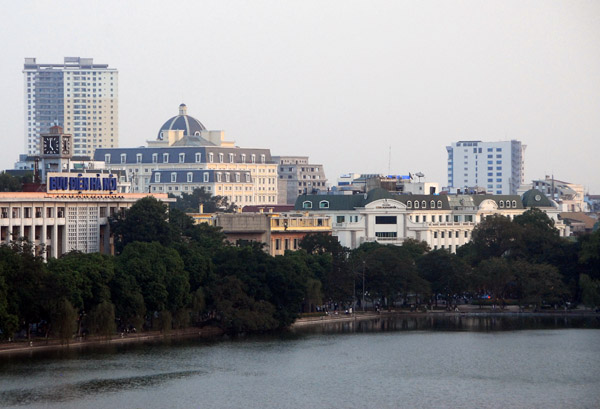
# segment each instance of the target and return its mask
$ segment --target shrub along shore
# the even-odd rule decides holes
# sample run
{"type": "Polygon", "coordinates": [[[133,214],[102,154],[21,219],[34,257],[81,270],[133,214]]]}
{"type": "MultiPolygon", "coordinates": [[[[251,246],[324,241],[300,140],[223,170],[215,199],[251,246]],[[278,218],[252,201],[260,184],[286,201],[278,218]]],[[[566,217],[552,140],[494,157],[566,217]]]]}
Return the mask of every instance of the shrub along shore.
{"type": "Polygon", "coordinates": [[[196,333],[212,327],[227,334],[274,331],[290,327],[301,314],[325,310],[343,312],[350,307],[361,309],[361,302],[384,311],[402,307],[433,310],[443,303],[451,309],[469,299],[481,300],[501,306],[509,303],[539,309],[550,307],[561,310],[580,303],[592,309],[600,305],[600,230],[573,241],[561,238],[552,223],[543,212],[533,208],[512,220],[494,215],[476,226],[470,243],[459,248],[456,254],[428,248],[425,243],[407,239],[401,247],[367,243],[354,250],[343,249],[335,237],[318,234],[306,236],[300,243],[301,250],[274,257],[263,251],[261,244],[253,242],[227,243],[220,229],[203,224],[195,225],[182,211],[146,197],[111,220],[116,256],[73,252],[45,263],[26,240],[17,240],[0,248],[0,338],[30,341],[41,338],[72,345],[83,337],[108,339],[135,338],[149,334],[196,333]]]}

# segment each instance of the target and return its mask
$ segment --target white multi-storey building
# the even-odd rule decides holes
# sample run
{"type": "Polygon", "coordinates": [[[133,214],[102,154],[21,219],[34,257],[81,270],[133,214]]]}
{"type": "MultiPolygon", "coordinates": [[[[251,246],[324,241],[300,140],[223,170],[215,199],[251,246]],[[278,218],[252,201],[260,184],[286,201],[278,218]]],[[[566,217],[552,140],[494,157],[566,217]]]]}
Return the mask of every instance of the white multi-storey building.
{"type": "Polygon", "coordinates": [[[105,64],[94,64],[92,58],[64,57],[64,64],[38,64],[35,58],[26,58],[23,71],[25,103],[24,117],[25,127],[25,152],[30,155],[38,155],[40,134],[47,132],[52,125],[59,125],[68,133],[73,135],[73,154],[92,156],[96,148],[118,147],[118,71],[105,64]]]}
{"type": "Polygon", "coordinates": [[[297,198],[295,210],[329,216],[332,221],[332,235],[337,237],[342,246],[354,249],[367,242],[377,242],[384,244],[401,245],[407,238],[426,242],[433,249],[445,249],[451,252],[470,241],[474,227],[488,216],[495,214],[506,216],[512,219],[532,207],[540,208],[553,220],[562,237],[569,234],[568,229],[558,218],[557,205],[532,191],[527,192],[523,199],[516,195],[395,195],[384,189],[378,188],[364,194],[344,195],[302,195],[297,198]]]}
{"type": "Polygon", "coordinates": [[[469,191],[475,188],[484,188],[488,193],[501,195],[516,194],[520,185],[524,183],[524,161],[523,154],[526,146],[519,141],[514,140],[499,142],[465,141],[456,142],[446,147],[448,154],[448,187],[451,192],[462,191],[469,191]]]}
{"type": "Polygon", "coordinates": [[[94,156],[95,162],[104,162],[107,169],[124,171],[132,187],[132,192],[167,193],[179,196],[183,193],[192,193],[194,189],[203,187],[211,194],[226,197],[228,201],[242,207],[247,205],[276,204],[278,192],[277,165],[272,159],[269,149],[236,147],[233,141],[226,141],[224,131],[209,131],[195,118],[187,114],[187,107],[182,103],[179,108],[179,114],[167,120],[160,129],[156,140],[147,141],[148,147],[97,149],[94,156]]]}

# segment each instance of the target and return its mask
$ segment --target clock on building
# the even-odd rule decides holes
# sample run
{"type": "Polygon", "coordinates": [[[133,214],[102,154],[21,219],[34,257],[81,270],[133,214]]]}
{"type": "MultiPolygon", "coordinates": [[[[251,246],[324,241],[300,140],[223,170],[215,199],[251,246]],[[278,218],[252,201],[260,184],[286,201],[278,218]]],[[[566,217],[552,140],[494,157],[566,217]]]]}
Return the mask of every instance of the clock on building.
{"type": "Polygon", "coordinates": [[[62,138],[61,145],[61,154],[64,155],[70,155],[71,153],[71,138],[67,136],[63,136],[62,138]]]}
{"type": "Polygon", "coordinates": [[[59,135],[45,135],[43,139],[42,153],[48,155],[56,155],[60,154],[60,139],[59,135]]]}

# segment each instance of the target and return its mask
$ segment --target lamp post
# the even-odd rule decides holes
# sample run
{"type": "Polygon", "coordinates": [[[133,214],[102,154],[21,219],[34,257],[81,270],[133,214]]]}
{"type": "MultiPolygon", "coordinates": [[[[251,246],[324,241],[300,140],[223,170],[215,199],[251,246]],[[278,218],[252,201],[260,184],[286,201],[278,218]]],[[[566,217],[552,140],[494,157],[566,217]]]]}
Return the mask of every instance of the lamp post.
{"type": "Polygon", "coordinates": [[[366,261],[364,260],[361,262],[363,263],[362,282],[362,299],[361,303],[363,311],[364,313],[365,309],[365,298],[364,300],[365,294],[365,269],[366,261]]]}

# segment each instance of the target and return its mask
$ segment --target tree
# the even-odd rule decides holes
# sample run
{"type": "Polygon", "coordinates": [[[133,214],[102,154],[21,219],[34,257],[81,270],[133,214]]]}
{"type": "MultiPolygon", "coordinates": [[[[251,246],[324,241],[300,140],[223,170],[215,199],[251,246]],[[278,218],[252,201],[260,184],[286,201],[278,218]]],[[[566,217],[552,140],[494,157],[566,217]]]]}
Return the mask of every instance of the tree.
{"type": "Polygon", "coordinates": [[[11,338],[18,328],[18,319],[17,315],[10,313],[8,309],[8,303],[7,299],[8,297],[7,290],[8,292],[8,287],[2,274],[2,271],[0,271],[0,339],[4,339],[11,338]]]}
{"type": "Polygon", "coordinates": [[[67,299],[63,298],[57,302],[52,315],[52,325],[55,330],[55,332],[59,337],[62,343],[67,343],[68,345],[77,327],[77,322],[78,314],[76,310],[67,299]]]}
{"type": "Polygon", "coordinates": [[[252,331],[266,331],[276,329],[281,324],[274,318],[275,312],[275,306],[264,300],[256,300],[252,297],[248,295],[244,288],[244,283],[239,279],[233,276],[226,276],[215,282],[211,290],[212,305],[218,320],[223,329],[231,333],[236,333],[252,331]]]}
{"type": "Polygon", "coordinates": [[[366,289],[373,295],[382,299],[383,302],[387,303],[388,308],[392,307],[396,299],[401,295],[405,297],[410,293],[421,294],[429,292],[429,287],[426,281],[419,277],[413,260],[409,252],[401,247],[391,245],[389,246],[378,246],[374,248],[366,254],[365,262],[366,270],[366,289]]]}
{"type": "Polygon", "coordinates": [[[14,176],[6,172],[2,172],[0,175],[0,191],[5,192],[12,192],[23,191],[23,183],[31,183],[33,179],[33,174],[29,173],[24,176],[14,176]]]}
{"type": "Polygon", "coordinates": [[[535,264],[520,260],[513,263],[512,268],[515,278],[517,294],[520,303],[529,303],[537,306],[541,306],[543,302],[554,304],[561,303],[567,292],[557,268],[547,264],[535,264]]]}
{"type": "Polygon", "coordinates": [[[600,279],[600,229],[592,233],[580,237],[579,240],[580,243],[579,260],[586,272],[588,276],[594,279],[600,279]]]}
{"type": "Polygon", "coordinates": [[[499,299],[504,299],[508,284],[513,280],[513,275],[508,261],[504,258],[495,257],[484,260],[475,268],[475,283],[479,292],[491,294],[496,303],[499,299]]]}
{"type": "Polygon", "coordinates": [[[472,234],[472,249],[474,252],[475,258],[474,262],[477,263],[482,260],[495,257],[500,257],[508,255],[517,249],[521,239],[522,230],[520,226],[512,222],[505,216],[494,214],[495,215],[489,216],[475,227],[472,234]]]}
{"type": "Polygon", "coordinates": [[[587,274],[581,274],[580,278],[579,283],[582,293],[582,301],[584,305],[589,308],[593,308],[600,305],[600,281],[591,279],[587,274]]]}
{"type": "Polygon", "coordinates": [[[559,231],[554,226],[554,221],[548,217],[546,213],[536,208],[533,208],[514,218],[513,223],[521,227],[520,241],[517,244],[518,251],[516,251],[512,258],[522,258],[534,263],[550,263],[555,264],[557,260],[554,259],[555,250],[560,247],[560,243],[562,240],[559,235],[559,231]]]}
{"type": "Polygon", "coordinates": [[[166,205],[153,197],[146,197],[139,200],[129,209],[110,218],[110,227],[115,239],[115,248],[117,253],[120,253],[127,244],[135,242],[152,242],[156,241],[165,246],[172,241],[171,228],[167,220],[168,216],[166,205]]]}
{"type": "Polygon", "coordinates": [[[437,294],[443,295],[448,305],[450,305],[455,295],[468,291],[469,270],[471,268],[461,259],[454,254],[442,249],[438,249],[430,252],[424,255],[417,260],[417,268],[420,276],[424,279],[429,282],[434,298],[437,307],[437,294]]]}
{"type": "Polygon", "coordinates": [[[150,313],[167,309],[173,312],[187,305],[189,301],[189,279],[180,256],[174,249],[163,246],[157,242],[149,243],[135,242],[126,246],[117,260],[117,266],[121,273],[132,276],[137,284],[144,299],[146,310],[150,313]]]}
{"type": "Polygon", "coordinates": [[[236,208],[235,204],[230,204],[226,196],[214,196],[203,187],[195,189],[191,194],[183,193],[176,198],[176,202],[171,204],[171,209],[177,209],[183,212],[194,213],[198,213],[201,204],[205,213],[226,212],[233,212],[236,208]]]}
{"type": "Polygon", "coordinates": [[[116,332],[115,319],[115,309],[113,304],[108,301],[103,301],[103,302],[94,307],[91,312],[89,318],[91,325],[92,334],[100,335],[108,339],[116,332]]]}

